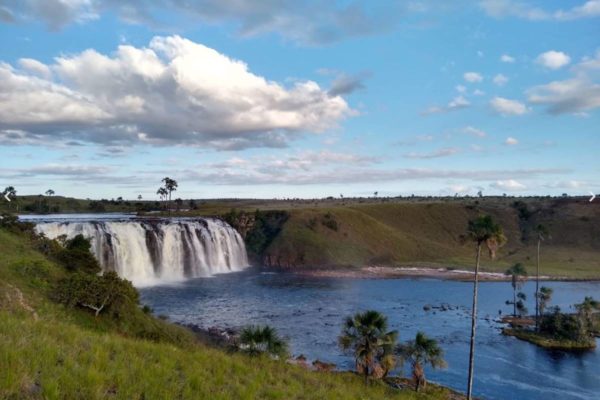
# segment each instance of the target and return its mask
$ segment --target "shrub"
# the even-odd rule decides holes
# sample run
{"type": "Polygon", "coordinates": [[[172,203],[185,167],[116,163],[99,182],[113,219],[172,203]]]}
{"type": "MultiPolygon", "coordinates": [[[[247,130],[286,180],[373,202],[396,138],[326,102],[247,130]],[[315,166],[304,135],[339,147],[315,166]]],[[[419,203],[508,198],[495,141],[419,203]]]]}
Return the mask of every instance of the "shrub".
{"type": "Polygon", "coordinates": [[[330,229],[334,231],[338,231],[339,227],[339,225],[335,217],[332,213],[329,212],[324,215],[322,222],[323,225],[330,229]]]}
{"type": "Polygon", "coordinates": [[[77,270],[90,273],[99,273],[101,270],[99,263],[91,252],[91,244],[89,240],[80,234],[70,239],[64,241],[64,247],[60,248],[56,251],[55,257],[60,264],[70,271],[75,271],[77,270]]]}
{"type": "Polygon", "coordinates": [[[288,355],[288,347],[286,341],[279,336],[275,329],[268,326],[261,327],[259,326],[250,326],[243,329],[240,334],[240,350],[250,355],[267,354],[274,358],[285,359],[288,355]]]}
{"type": "Polygon", "coordinates": [[[137,305],[139,300],[139,294],[129,281],[120,278],[116,273],[111,271],[101,275],[90,274],[81,272],[76,272],[72,274],[67,278],[59,282],[54,292],[54,300],[71,307],[77,307],[89,309],[94,312],[96,317],[103,312],[117,318],[126,314],[129,307],[133,305],[137,305]]]}

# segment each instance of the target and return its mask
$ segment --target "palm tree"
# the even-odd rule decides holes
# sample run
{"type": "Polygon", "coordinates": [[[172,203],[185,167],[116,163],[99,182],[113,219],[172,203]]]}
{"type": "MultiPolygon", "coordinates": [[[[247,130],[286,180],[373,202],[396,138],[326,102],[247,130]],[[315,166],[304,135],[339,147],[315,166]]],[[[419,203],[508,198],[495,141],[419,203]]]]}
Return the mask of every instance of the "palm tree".
{"type": "Polygon", "coordinates": [[[171,196],[172,192],[177,190],[178,185],[177,181],[174,180],[168,177],[162,178],[162,182],[164,183],[164,188],[168,191],[169,201],[171,201],[171,196]]]}
{"type": "Polygon", "coordinates": [[[526,315],[528,311],[527,306],[526,308],[525,302],[527,298],[525,293],[521,292],[520,291],[517,295],[518,300],[519,299],[516,303],[516,312],[517,310],[519,316],[522,317],[526,315]]]}
{"type": "Polygon", "coordinates": [[[156,193],[158,194],[161,201],[165,201],[167,197],[168,193],[167,189],[163,187],[160,187],[157,191],[156,193]]]}
{"type": "Polygon", "coordinates": [[[514,315],[516,318],[517,290],[520,290],[527,276],[527,272],[525,268],[522,263],[518,263],[509,268],[504,274],[511,277],[511,285],[513,289],[513,317],[514,315]]]}
{"type": "Polygon", "coordinates": [[[542,286],[540,289],[538,295],[537,293],[538,301],[537,299],[539,310],[539,316],[542,317],[546,308],[550,301],[553,293],[553,289],[548,287],[542,286]]]}
{"type": "Polygon", "coordinates": [[[279,337],[279,336],[275,329],[269,326],[248,326],[241,331],[240,338],[240,349],[244,352],[251,355],[267,354],[277,359],[286,358],[288,354],[288,349],[286,341],[279,337]]]}
{"type": "Polygon", "coordinates": [[[535,292],[536,306],[536,316],[535,321],[536,327],[536,331],[539,331],[539,319],[541,314],[539,298],[540,294],[539,290],[540,272],[540,251],[541,243],[549,233],[547,228],[543,224],[538,224],[535,229],[537,236],[537,261],[536,272],[536,288],[535,292]]]}
{"type": "Polygon", "coordinates": [[[410,341],[405,344],[401,344],[396,347],[396,353],[399,357],[401,362],[409,361],[412,366],[412,372],[415,383],[415,391],[419,391],[421,387],[425,388],[426,384],[424,365],[430,364],[432,368],[445,368],[447,365],[443,357],[445,354],[435,339],[428,338],[423,332],[418,332],[414,340],[410,341]]]}
{"type": "Polygon", "coordinates": [[[397,340],[398,335],[397,331],[388,331],[387,317],[376,311],[370,310],[347,317],[343,326],[342,332],[338,339],[341,349],[352,353],[355,359],[356,367],[358,373],[363,373],[365,378],[365,383],[368,383],[368,377],[374,374],[377,368],[381,369],[384,377],[395,365],[395,361],[393,350],[397,340]]]}
{"type": "Polygon", "coordinates": [[[503,233],[502,227],[494,222],[490,215],[482,216],[468,222],[467,235],[469,239],[476,243],[476,264],[474,277],[473,296],[473,301],[471,321],[471,336],[470,341],[469,364],[468,379],[467,396],[468,400],[472,400],[472,389],[474,365],[474,351],[476,327],[477,309],[478,284],[480,259],[482,246],[486,246],[492,259],[495,257],[496,250],[506,242],[506,238],[503,233]]]}

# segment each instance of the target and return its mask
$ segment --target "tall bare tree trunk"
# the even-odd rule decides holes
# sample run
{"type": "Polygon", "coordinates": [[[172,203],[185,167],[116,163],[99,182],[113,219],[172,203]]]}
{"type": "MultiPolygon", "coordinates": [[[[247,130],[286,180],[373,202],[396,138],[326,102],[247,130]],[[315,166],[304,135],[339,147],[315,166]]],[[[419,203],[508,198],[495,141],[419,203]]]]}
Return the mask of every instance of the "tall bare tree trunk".
{"type": "Polygon", "coordinates": [[[473,383],[475,342],[477,312],[478,286],[478,277],[480,260],[481,248],[482,243],[478,243],[477,248],[476,264],[474,281],[473,294],[473,300],[471,322],[471,331],[470,344],[469,363],[468,380],[467,395],[467,399],[470,400],[472,399],[472,387],[473,383]]]}
{"type": "Polygon", "coordinates": [[[539,331],[539,290],[540,268],[540,250],[541,240],[538,236],[537,251],[537,256],[536,279],[536,285],[535,296],[536,312],[535,323],[536,331],[539,331]]]}
{"type": "Polygon", "coordinates": [[[513,316],[516,317],[516,287],[513,287],[513,316]]]}

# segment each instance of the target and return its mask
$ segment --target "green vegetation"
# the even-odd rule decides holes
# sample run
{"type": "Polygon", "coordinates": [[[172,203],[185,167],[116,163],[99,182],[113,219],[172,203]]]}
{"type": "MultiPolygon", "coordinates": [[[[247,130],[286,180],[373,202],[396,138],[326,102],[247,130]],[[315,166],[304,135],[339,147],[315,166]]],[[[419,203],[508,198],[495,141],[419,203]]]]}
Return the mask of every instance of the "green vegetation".
{"type": "MultiPolygon", "coordinates": [[[[356,399],[444,399],[455,395],[448,389],[433,387],[420,394],[393,388],[379,380],[366,387],[359,377],[352,373],[319,373],[261,356],[251,358],[241,353],[229,354],[202,344],[191,331],[153,317],[137,304],[137,299],[126,282],[108,274],[106,280],[90,280],[95,274],[81,270],[70,271],[56,255],[56,248],[67,249],[57,243],[35,238],[27,228],[29,224],[15,224],[12,218],[3,218],[0,223],[0,372],[0,398],[45,398],[49,399],[80,398],[154,399],[158,398],[207,399],[314,399],[333,398],[356,399]],[[112,293],[117,286],[117,295],[98,313],[82,304],[80,285],[93,289],[90,293],[112,293]],[[71,301],[56,302],[58,292],[71,301]],[[68,289],[63,292],[65,281],[68,289]]],[[[81,248],[79,239],[71,250],[81,248]]],[[[96,300],[104,298],[100,296],[85,301],[96,300]]]]}
{"type": "Polygon", "coordinates": [[[524,315],[527,311],[524,302],[526,299],[524,293],[520,292],[517,295],[517,291],[520,290],[525,282],[527,275],[527,271],[522,263],[517,263],[507,270],[504,274],[511,277],[511,285],[513,289],[513,298],[512,302],[506,302],[513,305],[513,316],[517,317],[517,309],[520,315],[524,315]]]}
{"type": "Polygon", "coordinates": [[[288,350],[287,343],[281,338],[279,336],[274,328],[267,326],[250,326],[244,328],[241,332],[239,340],[239,347],[242,352],[255,356],[257,355],[266,354],[272,357],[280,359],[286,359],[288,355],[288,350]]]}
{"type": "Polygon", "coordinates": [[[411,363],[413,380],[415,384],[415,391],[419,391],[421,388],[425,388],[427,383],[425,375],[424,366],[429,363],[433,369],[445,368],[447,364],[443,358],[444,354],[443,350],[439,346],[436,340],[429,338],[422,332],[418,332],[414,340],[410,341],[405,344],[397,345],[396,352],[399,356],[402,363],[407,361],[411,363]]]}
{"type": "Polygon", "coordinates": [[[562,313],[559,307],[554,307],[550,313],[544,313],[552,294],[552,290],[543,286],[539,292],[540,315],[540,322],[535,329],[529,329],[521,326],[524,321],[528,325],[533,325],[533,321],[529,319],[514,320],[511,324],[513,328],[504,328],[503,333],[535,344],[543,348],[566,350],[581,350],[592,349],[596,347],[595,336],[600,336],[600,303],[591,297],[586,297],[582,303],[574,305],[578,313],[562,313]]]}
{"type": "Polygon", "coordinates": [[[544,348],[553,350],[574,351],[587,350],[595,348],[595,341],[585,341],[573,340],[562,338],[557,338],[550,336],[540,334],[530,330],[512,328],[504,328],[502,333],[508,336],[513,336],[519,339],[524,340],[544,348]]]}
{"type": "Polygon", "coordinates": [[[376,311],[370,310],[347,317],[343,326],[342,332],[338,340],[342,350],[350,352],[353,356],[355,360],[357,373],[362,374],[366,383],[370,377],[383,378],[395,367],[396,363],[393,351],[397,340],[398,335],[398,331],[388,331],[387,317],[376,311]]]}
{"type": "Polygon", "coordinates": [[[424,266],[472,269],[472,247],[464,238],[464,225],[484,212],[503,226],[506,237],[510,239],[506,246],[499,250],[494,263],[482,262],[481,271],[502,273],[519,261],[527,267],[535,267],[538,239],[530,232],[540,219],[562,234],[545,239],[543,275],[581,279],[600,278],[600,243],[595,239],[600,233],[600,213],[586,204],[552,199],[535,203],[529,206],[533,215],[527,222],[520,221],[515,209],[499,200],[483,200],[474,207],[468,203],[435,201],[418,203],[414,202],[351,204],[343,206],[296,207],[288,210],[289,216],[278,234],[260,257],[266,265],[284,268],[314,268],[380,266],[424,266]],[[327,218],[335,222],[337,229],[333,229],[322,223],[327,218]],[[580,219],[585,215],[589,220],[580,219]]]}

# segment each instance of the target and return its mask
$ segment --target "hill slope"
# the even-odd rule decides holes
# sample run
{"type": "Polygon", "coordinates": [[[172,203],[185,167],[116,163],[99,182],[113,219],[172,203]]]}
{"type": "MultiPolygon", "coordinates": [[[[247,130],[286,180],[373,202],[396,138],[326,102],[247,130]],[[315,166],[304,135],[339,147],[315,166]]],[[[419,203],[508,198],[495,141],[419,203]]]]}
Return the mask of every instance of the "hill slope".
{"type": "Polygon", "coordinates": [[[499,251],[497,261],[484,260],[484,270],[503,271],[512,263],[523,262],[533,273],[537,241],[533,229],[539,224],[547,225],[551,236],[543,241],[541,254],[543,274],[579,278],[600,278],[600,205],[569,199],[550,199],[523,201],[497,199],[466,202],[448,202],[436,201],[413,203],[354,204],[342,206],[294,209],[289,211],[290,217],[264,253],[264,261],[267,265],[286,268],[381,265],[386,266],[427,264],[470,268],[473,262],[473,244],[463,241],[468,220],[480,214],[491,214],[503,227],[509,242],[499,251]]]}

